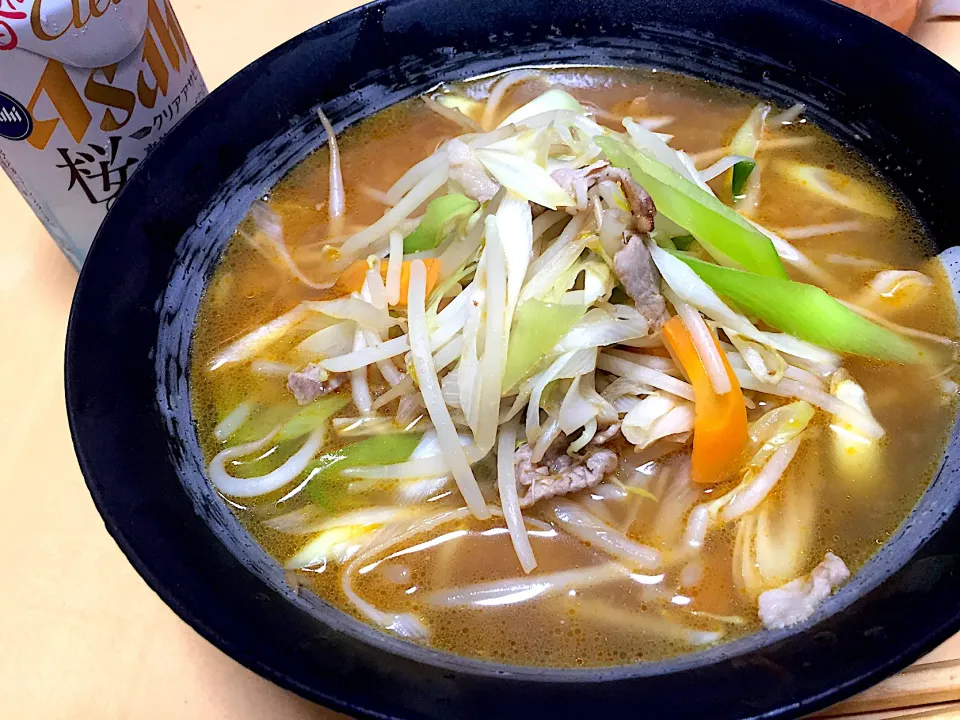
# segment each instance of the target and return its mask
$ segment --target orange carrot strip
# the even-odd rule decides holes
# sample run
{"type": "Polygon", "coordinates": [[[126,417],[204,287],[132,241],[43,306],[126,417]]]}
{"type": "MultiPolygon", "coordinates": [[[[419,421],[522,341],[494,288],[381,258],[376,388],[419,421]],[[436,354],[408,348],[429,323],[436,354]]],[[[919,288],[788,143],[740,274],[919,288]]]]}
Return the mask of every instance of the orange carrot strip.
{"type": "MultiPolygon", "coordinates": [[[[363,286],[369,266],[366,260],[358,260],[346,268],[338,279],[337,286],[346,293],[360,292],[363,286]]],[[[438,259],[423,259],[427,272],[426,292],[429,294],[438,281],[440,269],[440,263],[438,259]]],[[[399,306],[406,306],[410,275],[411,261],[404,261],[401,266],[400,295],[399,306]]],[[[381,275],[386,281],[387,263],[383,262],[380,266],[381,275]]]]}
{"type": "Polygon", "coordinates": [[[369,266],[366,260],[358,260],[353,263],[342,272],[337,281],[337,287],[341,290],[347,293],[360,292],[364,283],[369,266]]]}
{"type": "Polygon", "coordinates": [[[694,443],[692,461],[692,479],[699,483],[716,483],[727,479],[739,469],[748,436],[745,403],[739,384],[729,363],[721,349],[720,354],[732,386],[731,391],[722,395],[716,394],[689,332],[679,317],[674,317],[662,326],[662,336],[666,346],[684,371],[694,388],[695,408],[694,443]]]}

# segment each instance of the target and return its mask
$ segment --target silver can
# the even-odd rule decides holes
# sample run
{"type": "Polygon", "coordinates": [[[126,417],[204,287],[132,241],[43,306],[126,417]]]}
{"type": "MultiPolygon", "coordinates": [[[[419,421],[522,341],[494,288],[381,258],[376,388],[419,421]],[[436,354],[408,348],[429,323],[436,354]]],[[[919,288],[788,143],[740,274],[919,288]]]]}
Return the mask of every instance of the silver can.
{"type": "Polygon", "coordinates": [[[78,268],[82,263],[103,217],[151,147],[208,92],[168,0],[0,0],[0,164],[66,255],[78,268]]]}

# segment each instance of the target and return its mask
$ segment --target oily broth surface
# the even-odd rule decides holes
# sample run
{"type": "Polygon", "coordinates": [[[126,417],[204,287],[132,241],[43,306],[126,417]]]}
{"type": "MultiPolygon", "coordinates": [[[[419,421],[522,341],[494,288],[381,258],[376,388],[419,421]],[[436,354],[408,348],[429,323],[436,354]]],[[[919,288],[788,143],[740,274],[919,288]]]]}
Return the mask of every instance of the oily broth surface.
{"type": "MultiPolygon", "coordinates": [[[[465,656],[544,666],[602,666],[668,657],[690,650],[690,644],[649,631],[640,619],[658,611],[696,631],[725,629],[725,641],[760,629],[755,611],[733,588],[730,566],[735,531],[711,534],[704,549],[705,577],[695,590],[683,590],[675,572],[656,586],[624,581],[484,609],[435,609],[420,600],[431,591],[523,575],[501,519],[446,524],[405,544],[409,553],[387,560],[385,551],[372,571],[355,575],[354,591],[383,611],[416,613],[431,630],[429,645],[465,656]],[[704,614],[743,616],[743,625],[723,625],[704,614]],[[673,603],[655,601],[656,587],[669,589],[673,603]],[[595,609],[602,605],[616,611],[602,615],[595,609]]],[[[826,419],[820,412],[787,477],[788,482],[815,485],[819,502],[808,566],[812,568],[828,549],[836,553],[855,571],[889,538],[921,496],[940,458],[955,411],[954,403],[944,403],[929,369],[848,360],[845,365],[866,391],[874,414],[887,431],[881,467],[870,477],[852,481],[835,466],[826,419]]],[[[778,151],[764,163],[759,222],[774,229],[859,218],[866,229],[795,242],[813,261],[835,273],[841,298],[855,300],[875,270],[829,265],[828,256],[838,253],[877,261],[890,268],[921,270],[936,281],[928,300],[891,318],[898,322],[951,336],[956,328],[948,284],[919,223],[861,159],[812,126],[798,122],[780,131],[784,137],[813,136],[815,144],[778,151]],[[898,204],[894,220],[876,219],[827,204],[776,171],[772,158],[795,159],[813,165],[831,167],[866,182],[898,204]]],[[[661,131],[675,135],[672,145],[694,155],[726,144],[758,99],[699,81],[657,73],[592,68],[549,71],[551,81],[597,107],[636,116],[672,115],[677,119],[661,131]]],[[[384,207],[363,189],[387,190],[407,169],[461,130],[413,98],[350,128],[339,137],[348,205],[347,232],[377,220],[384,207]]],[[[192,349],[194,369],[204,368],[214,353],[239,336],[286,311],[302,299],[324,299],[324,293],[308,290],[237,237],[229,246],[202,302],[192,349]]],[[[283,218],[285,239],[305,273],[324,261],[318,252],[326,235],[328,155],[324,147],[291,171],[270,193],[269,204],[283,218]]],[[[221,448],[213,439],[212,427],[241,401],[255,395],[262,404],[290,402],[283,378],[255,380],[245,369],[225,368],[214,373],[193,371],[192,396],[200,440],[208,460],[221,448]]],[[[256,540],[282,563],[302,545],[304,538],[282,534],[262,524],[264,519],[296,508],[305,501],[298,496],[275,507],[282,492],[255,501],[229,500],[230,507],[256,540]]],[[[530,533],[539,574],[605,562],[601,553],[546,528],[530,533]]],[[[334,605],[359,617],[341,588],[339,567],[296,572],[297,581],[334,605]]],[[[619,527],[628,525],[635,540],[658,544],[643,522],[651,516],[651,501],[633,496],[609,508],[609,521],[619,527]]],[[[391,494],[328,492],[322,497],[331,512],[395,503],[391,494]]],[[[521,83],[505,95],[502,114],[533,98],[543,87],[521,83]]],[[[258,473],[271,469],[296,449],[282,447],[256,467],[258,473]]],[[[492,501],[495,472],[488,462],[476,471],[492,501]]],[[[430,500],[435,509],[460,506],[459,498],[449,490],[430,500]]],[[[276,360],[313,330],[304,329],[273,349],[276,360]]],[[[483,98],[493,79],[466,84],[467,92],[483,98]]],[[[351,404],[343,415],[357,415],[351,404]]],[[[243,466],[230,470],[243,476],[243,466]]]]}

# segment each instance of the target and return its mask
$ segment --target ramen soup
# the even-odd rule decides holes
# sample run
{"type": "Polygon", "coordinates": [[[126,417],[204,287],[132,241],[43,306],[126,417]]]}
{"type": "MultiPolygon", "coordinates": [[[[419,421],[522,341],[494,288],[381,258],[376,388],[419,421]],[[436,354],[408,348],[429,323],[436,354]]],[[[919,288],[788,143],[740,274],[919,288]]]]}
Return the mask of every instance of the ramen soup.
{"type": "Polygon", "coordinates": [[[197,428],[209,465],[209,479],[253,537],[286,569],[289,583],[390,634],[462,656],[541,666],[602,666],[665,658],[753,633],[804,623],[892,536],[932,479],[954,417],[953,342],[956,314],[945,274],[921,225],[901,197],[858,156],[807,122],[803,106],[784,107],[696,80],[639,71],[567,68],[522,70],[435,89],[334,134],[321,112],[330,142],[289,173],[241,224],[207,287],[193,341],[192,389],[197,428]]]}

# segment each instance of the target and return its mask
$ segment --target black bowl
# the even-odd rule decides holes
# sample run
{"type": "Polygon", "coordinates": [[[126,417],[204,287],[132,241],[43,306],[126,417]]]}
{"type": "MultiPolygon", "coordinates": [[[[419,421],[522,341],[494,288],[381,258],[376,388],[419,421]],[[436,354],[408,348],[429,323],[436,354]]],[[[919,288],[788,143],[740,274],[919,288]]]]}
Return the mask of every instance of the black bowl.
{"type": "Polygon", "coordinates": [[[651,717],[694,718],[792,717],[822,708],[905,666],[959,628],[960,576],[957,571],[960,485],[956,432],[936,481],[894,539],[811,621],[790,631],[765,633],[673,661],[597,670],[538,670],[470,660],[421,649],[381,634],[311,597],[296,596],[286,587],[281,570],[246,534],[206,482],[188,400],[189,342],[201,293],[232,230],[255,198],[323,141],[313,109],[319,102],[339,127],[444,81],[522,64],[652,65],[728,84],[786,104],[803,101],[816,122],[869,158],[910,199],[941,248],[953,243],[959,153],[960,75],[911,41],[844,8],[817,0],[596,0],[385,0],[358,9],[304,33],[246,68],[199,105],[161,143],[133,178],[102,227],[80,277],[68,334],[66,377],[69,418],[81,467],[108,530],[149,585],[198,632],[247,667],[313,700],[356,715],[410,718],[601,717],[640,712],[651,717]]]}

